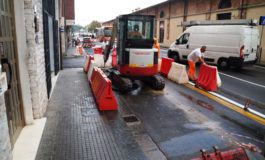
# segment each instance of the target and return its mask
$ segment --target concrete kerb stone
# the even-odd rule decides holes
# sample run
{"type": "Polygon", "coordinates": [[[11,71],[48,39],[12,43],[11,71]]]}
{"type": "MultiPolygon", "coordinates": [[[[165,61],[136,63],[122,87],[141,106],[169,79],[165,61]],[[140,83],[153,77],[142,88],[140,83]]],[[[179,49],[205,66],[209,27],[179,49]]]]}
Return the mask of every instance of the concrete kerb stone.
{"type": "Polygon", "coordinates": [[[188,83],[189,79],[188,81],[188,76],[186,70],[186,66],[182,64],[180,64],[173,62],[169,72],[168,75],[168,79],[169,79],[179,84],[188,83]]]}
{"type": "Polygon", "coordinates": [[[231,96],[235,98],[246,102],[246,101],[250,101],[250,104],[252,104],[256,106],[257,107],[262,108],[260,109],[265,109],[265,103],[255,100],[257,99],[252,99],[248,97],[243,96],[238,94],[236,94],[231,91],[224,89],[220,88],[217,90],[221,93],[231,96]]]}

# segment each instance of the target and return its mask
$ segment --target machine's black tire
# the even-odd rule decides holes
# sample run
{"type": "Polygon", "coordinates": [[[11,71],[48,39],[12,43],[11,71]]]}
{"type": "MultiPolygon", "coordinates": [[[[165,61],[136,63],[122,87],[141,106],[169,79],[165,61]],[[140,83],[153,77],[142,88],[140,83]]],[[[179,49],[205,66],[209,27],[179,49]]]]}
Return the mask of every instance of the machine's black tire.
{"type": "Polygon", "coordinates": [[[163,77],[157,75],[153,75],[155,76],[151,77],[151,87],[156,90],[163,90],[165,86],[165,82],[163,77]]]}

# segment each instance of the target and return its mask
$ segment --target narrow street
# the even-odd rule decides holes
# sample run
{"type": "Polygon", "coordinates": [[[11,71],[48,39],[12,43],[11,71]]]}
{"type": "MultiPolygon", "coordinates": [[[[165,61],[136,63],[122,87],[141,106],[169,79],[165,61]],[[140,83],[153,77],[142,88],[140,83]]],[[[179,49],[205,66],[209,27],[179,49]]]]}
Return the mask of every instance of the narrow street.
{"type": "Polygon", "coordinates": [[[258,160],[265,160],[265,14],[265,0],[174,0],[130,1],[46,0],[0,0],[0,160],[203,160],[217,159],[228,160],[251,159],[258,160]],[[184,60],[188,57],[191,68],[188,73],[189,65],[184,60]],[[212,65],[200,65],[199,60],[204,64],[204,60],[212,65]],[[182,60],[178,65],[171,62],[182,60]],[[217,70],[213,65],[223,68],[217,70]]]}
{"type": "Polygon", "coordinates": [[[255,145],[260,149],[264,149],[264,136],[265,130],[264,126],[231,110],[225,106],[210,99],[182,85],[178,85],[166,79],[166,88],[162,91],[155,91],[147,87],[143,83],[141,88],[128,94],[115,93],[119,103],[119,107],[118,111],[99,112],[97,108],[85,74],[82,69],[83,63],[83,57],[64,57],[64,62],[65,69],[61,71],[51,98],[46,115],[47,121],[39,148],[36,159],[126,159],[131,160],[148,159],[167,159],[171,160],[188,159],[200,156],[199,150],[203,148],[212,152],[212,146],[217,146],[222,150],[234,148],[243,143],[247,144],[250,143],[255,145]],[[133,120],[125,121],[128,116],[134,117],[133,120]]]}

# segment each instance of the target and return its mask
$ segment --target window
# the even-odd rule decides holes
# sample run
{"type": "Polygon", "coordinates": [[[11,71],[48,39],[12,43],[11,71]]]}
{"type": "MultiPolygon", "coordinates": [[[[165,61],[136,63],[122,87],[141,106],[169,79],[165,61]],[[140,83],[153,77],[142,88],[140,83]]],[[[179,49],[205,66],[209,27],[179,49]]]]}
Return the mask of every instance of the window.
{"type": "Polygon", "coordinates": [[[130,39],[152,39],[151,35],[152,29],[151,22],[149,21],[142,21],[128,20],[128,24],[127,28],[128,30],[127,37],[130,39]]]}
{"type": "Polygon", "coordinates": [[[217,20],[230,20],[231,18],[231,13],[224,13],[220,14],[217,14],[217,20]]]}
{"type": "Polygon", "coordinates": [[[161,11],[160,14],[160,18],[164,18],[164,11],[161,11]]]}
{"type": "Polygon", "coordinates": [[[231,5],[231,0],[220,0],[218,8],[220,9],[229,8],[233,5],[231,5]]]}
{"type": "Polygon", "coordinates": [[[177,41],[178,41],[178,44],[187,44],[189,39],[189,33],[186,33],[180,37],[177,41]]]}

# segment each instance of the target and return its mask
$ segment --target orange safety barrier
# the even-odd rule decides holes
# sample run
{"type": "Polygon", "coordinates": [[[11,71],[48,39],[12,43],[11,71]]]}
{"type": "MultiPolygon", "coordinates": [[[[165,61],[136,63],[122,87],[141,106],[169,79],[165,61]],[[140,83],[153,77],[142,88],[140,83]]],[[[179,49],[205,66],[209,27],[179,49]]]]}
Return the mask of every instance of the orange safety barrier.
{"type": "Polygon", "coordinates": [[[170,58],[163,57],[162,59],[160,72],[161,74],[162,75],[166,77],[167,77],[172,64],[173,61],[174,63],[174,60],[170,58]]]}
{"type": "Polygon", "coordinates": [[[94,54],[103,54],[103,48],[101,47],[93,47],[94,54]]]}
{"type": "Polygon", "coordinates": [[[83,53],[83,48],[81,44],[78,48],[78,50],[81,56],[82,54],[83,56],[84,51],[83,53]]]}
{"type": "Polygon", "coordinates": [[[206,64],[202,64],[200,67],[199,76],[197,81],[197,85],[198,85],[202,88],[209,91],[216,91],[217,89],[217,71],[216,67],[207,65],[206,64]]]}
{"type": "Polygon", "coordinates": [[[208,154],[205,152],[207,151],[201,150],[202,154],[201,152],[201,157],[199,158],[195,158],[191,160],[249,160],[248,156],[245,150],[243,149],[245,148],[239,148],[227,151],[224,151],[222,152],[215,148],[215,149],[214,153],[208,154]]]}
{"type": "Polygon", "coordinates": [[[96,102],[100,111],[113,110],[117,110],[118,108],[118,104],[116,99],[112,90],[112,84],[110,80],[107,77],[102,70],[97,67],[94,67],[90,82],[92,91],[94,95],[96,102]]]}
{"type": "Polygon", "coordinates": [[[112,66],[113,67],[117,66],[117,52],[115,47],[112,51],[112,64],[111,62],[112,66]]]}

